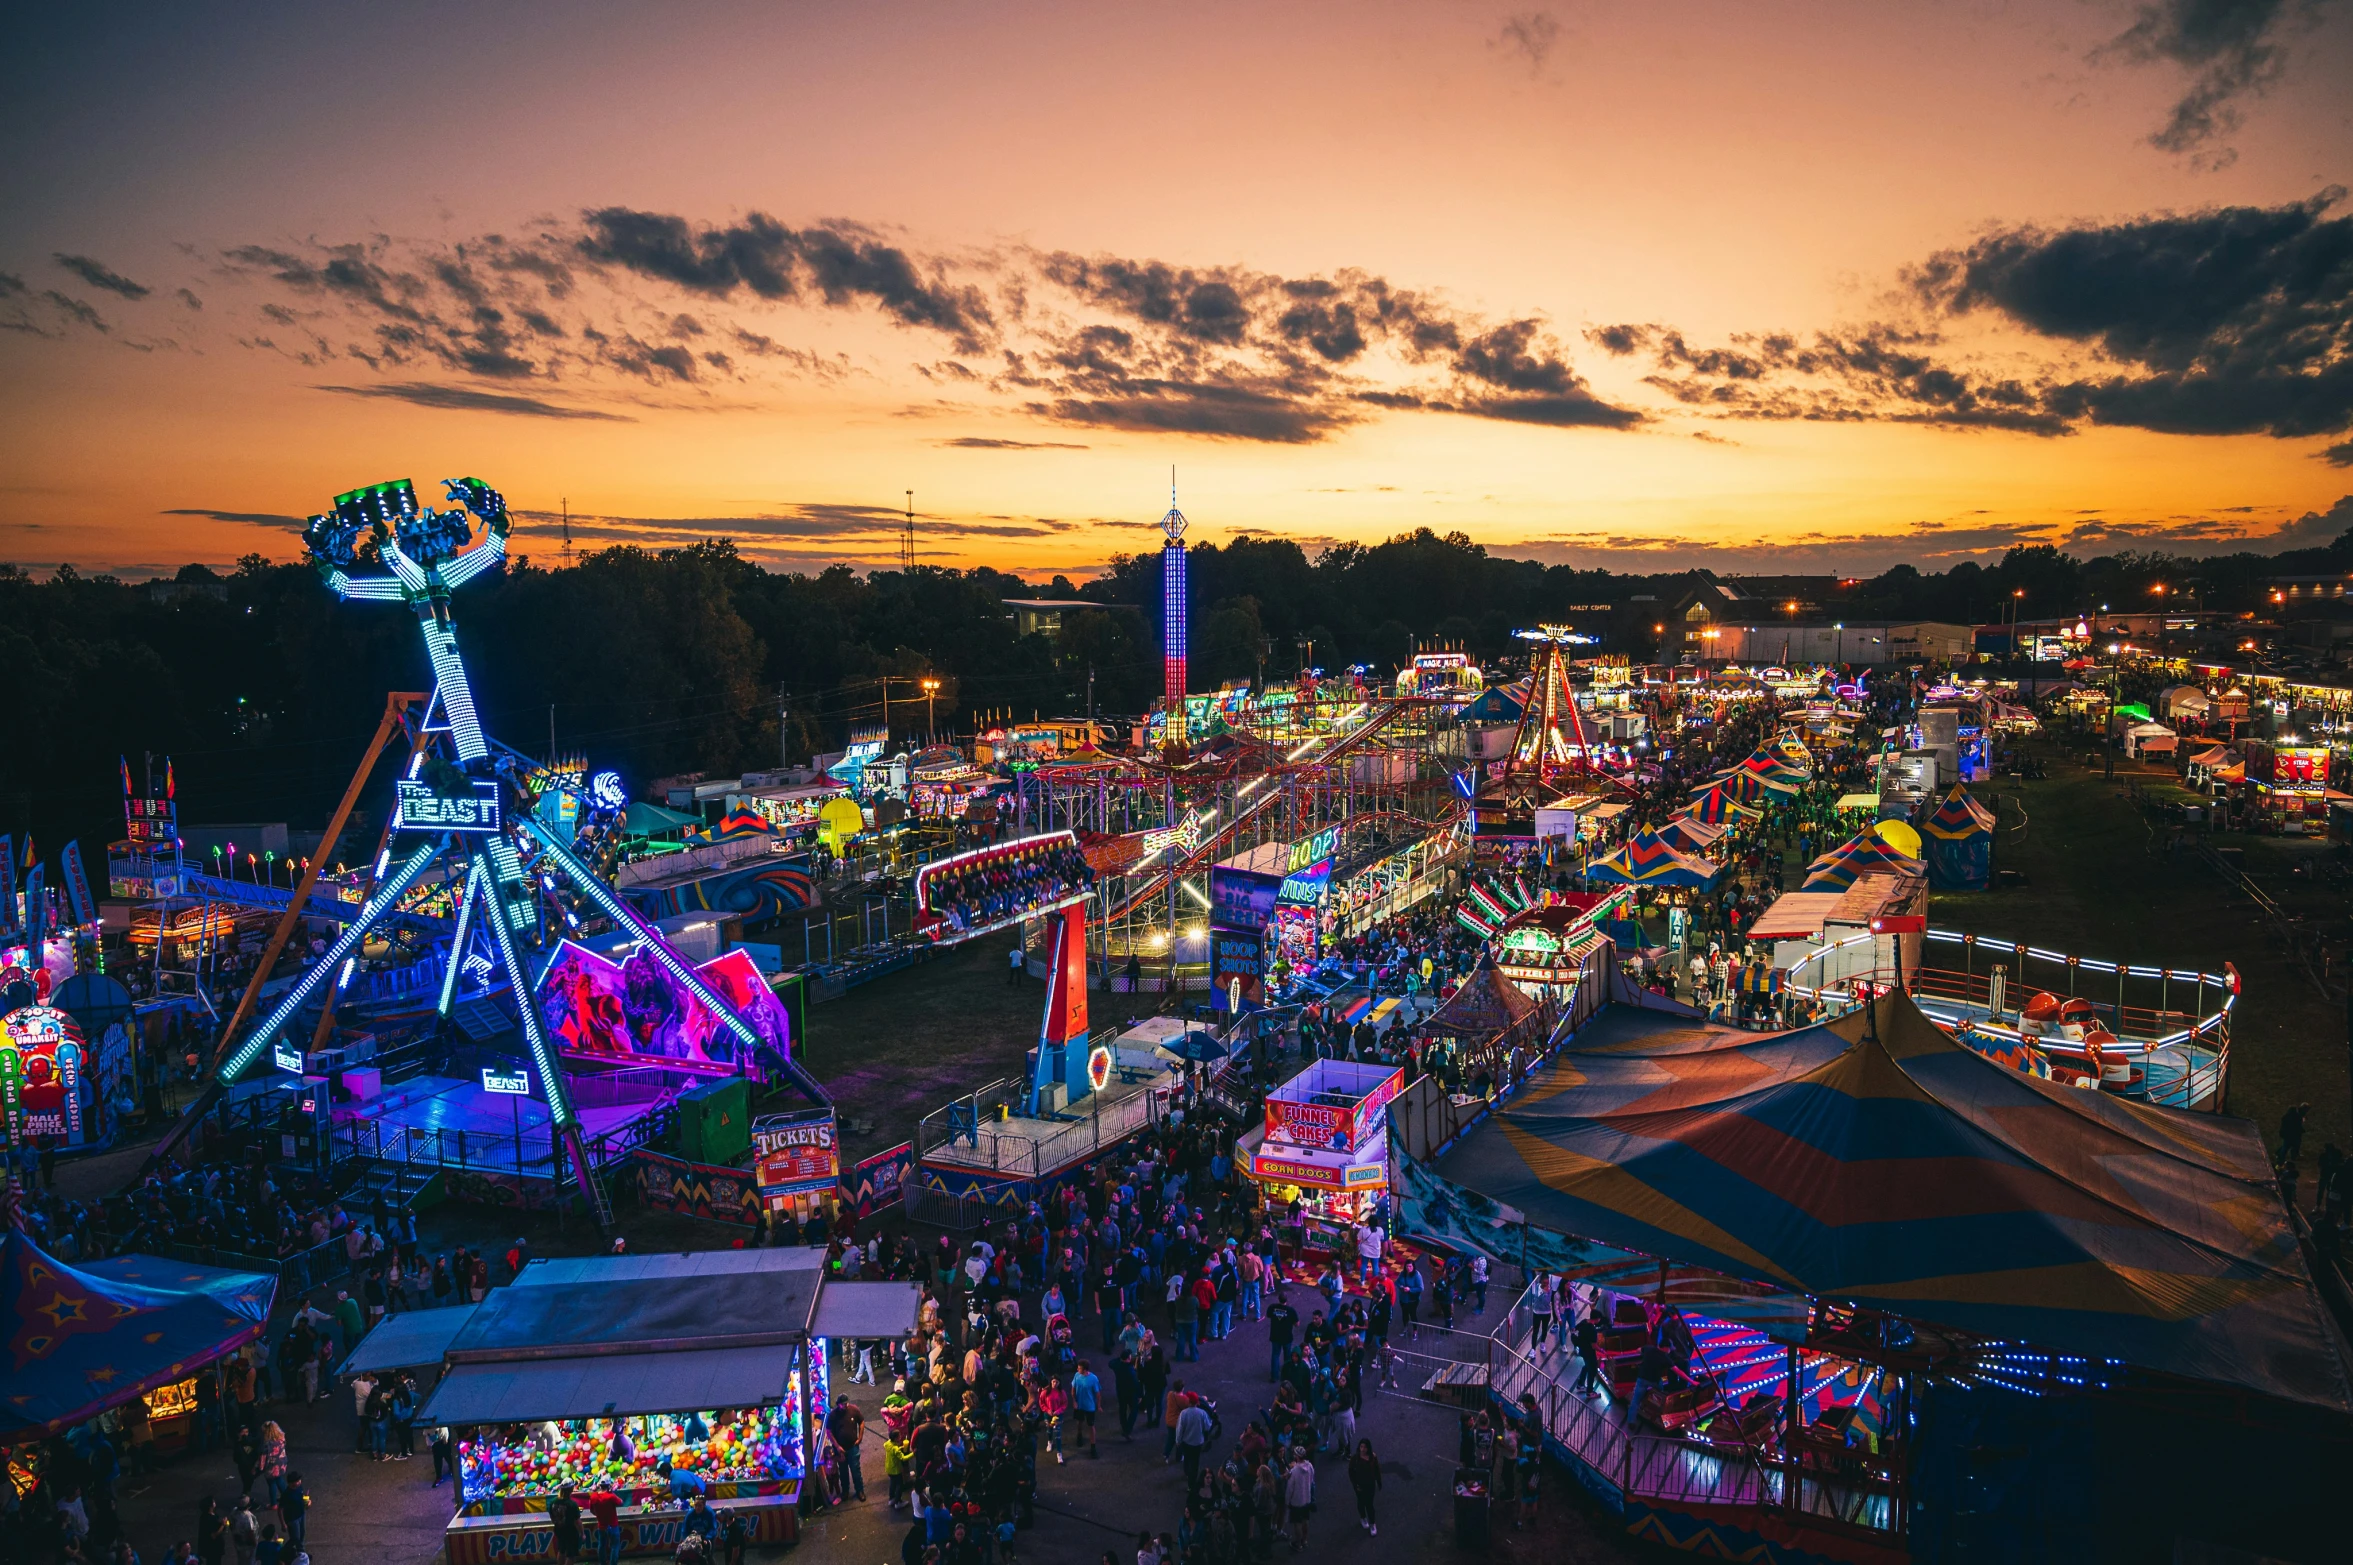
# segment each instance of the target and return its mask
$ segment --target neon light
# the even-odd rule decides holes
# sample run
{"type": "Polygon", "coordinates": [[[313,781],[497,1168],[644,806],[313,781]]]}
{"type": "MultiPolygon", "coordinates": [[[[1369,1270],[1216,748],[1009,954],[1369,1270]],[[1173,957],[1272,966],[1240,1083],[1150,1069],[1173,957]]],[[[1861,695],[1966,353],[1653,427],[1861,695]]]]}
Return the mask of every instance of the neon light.
{"type": "MultiPolygon", "coordinates": [[[[528,1045],[547,1089],[546,1095],[552,1121],[561,1129],[569,1131],[577,1120],[567,1093],[560,1086],[561,1078],[543,1029],[538,1008],[506,918],[494,917],[486,920],[502,965],[517,998],[517,1006],[528,1045]]],[[[479,861],[475,864],[475,873],[482,873],[479,861]]]]}
{"type": "Polygon", "coordinates": [[[398,899],[423,873],[440,852],[441,844],[430,841],[401,863],[321,959],[303,975],[241,1046],[224,1063],[216,1075],[222,1086],[231,1085],[274,1040],[276,1034],[293,1018],[348,956],[353,955],[375,922],[397,905],[398,899]]]}
{"type": "Polygon", "coordinates": [[[461,888],[453,938],[436,1012],[444,1018],[450,1014],[457,979],[466,950],[470,921],[480,876],[479,866],[470,866],[461,888]]]}
{"type": "Polygon", "coordinates": [[[651,953],[672,976],[714,1012],[732,1031],[752,1058],[764,1044],[758,1033],[701,979],[647,920],[614,894],[573,857],[535,817],[524,816],[521,825],[565,871],[576,887],[617,923],[637,931],[651,953]]]}

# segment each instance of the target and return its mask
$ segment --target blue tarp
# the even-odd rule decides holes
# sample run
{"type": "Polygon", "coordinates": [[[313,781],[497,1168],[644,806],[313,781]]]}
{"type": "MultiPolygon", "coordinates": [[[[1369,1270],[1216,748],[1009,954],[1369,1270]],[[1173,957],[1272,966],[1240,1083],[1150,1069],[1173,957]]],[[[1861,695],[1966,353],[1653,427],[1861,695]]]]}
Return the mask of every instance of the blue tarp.
{"type": "Polygon", "coordinates": [[[5,1371],[0,1384],[0,1444],[15,1444],[47,1437],[156,1387],[176,1382],[262,1334],[274,1296],[277,1278],[268,1274],[232,1272],[137,1254],[75,1268],[42,1252],[21,1230],[9,1229],[0,1244],[0,1328],[5,1330],[5,1371]]]}

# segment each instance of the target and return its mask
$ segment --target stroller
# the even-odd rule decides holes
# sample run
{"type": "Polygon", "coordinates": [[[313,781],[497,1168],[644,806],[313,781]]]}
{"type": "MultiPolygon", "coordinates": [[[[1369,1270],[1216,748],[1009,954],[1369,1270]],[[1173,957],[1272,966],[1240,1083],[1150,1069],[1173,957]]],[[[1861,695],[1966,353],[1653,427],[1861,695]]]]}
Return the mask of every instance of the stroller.
{"type": "Polygon", "coordinates": [[[1047,1320],[1044,1335],[1044,1344],[1041,1350],[1041,1361],[1050,1373],[1068,1373],[1076,1361],[1076,1356],[1073,1328],[1066,1315],[1057,1313],[1047,1320]]]}

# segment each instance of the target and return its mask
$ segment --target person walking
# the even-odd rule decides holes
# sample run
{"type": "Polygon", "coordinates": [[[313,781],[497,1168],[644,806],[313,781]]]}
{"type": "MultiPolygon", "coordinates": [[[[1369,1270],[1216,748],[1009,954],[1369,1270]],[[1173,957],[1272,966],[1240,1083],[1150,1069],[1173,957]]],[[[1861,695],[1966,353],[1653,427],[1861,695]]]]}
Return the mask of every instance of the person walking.
{"type": "Polygon", "coordinates": [[[231,1524],[228,1517],[223,1514],[216,1496],[205,1495],[199,1503],[193,1539],[198,1558],[205,1565],[223,1565],[227,1551],[231,1524]]]}
{"type": "Polygon", "coordinates": [[[619,1497],[608,1484],[600,1484],[589,1497],[588,1508],[597,1525],[598,1558],[601,1565],[617,1565],[621,1552],[622,1536],[619,1518],[619,1497]]]}
{"type": "Polygon", "coordinates": [[[1178,1415],[1175,1427],[1175,1441],[1179,1457],[1185,1469],[1187,1496],[1195,1495],[1200,1489],[1202,1463],[1210,1442],[1210,1416],[1198,1399],[1192,1399],[1178,1415]]]}
{"type": "Polygon", "coordinates": [[[240,1496],[229,1520],[228,1537],[237,1565],[253,1565],[253,1560],[260,1538],[259,1526],[252,1507],[250,1496],[240,1496]]]}
{"type": "Polygon", "coordinates": [[[1073,1444],[1082,1434],[1086,1442],[1088,1457],[1099,1460],[1097,1440],[1097,1420],[1101,1390],[1101,1381],[1086,1361],[1080,1360],[1070,1383],[1071,1415],[1074,1423],[1073,1444]]]}
{"type": "Polygon", "coordinates": [[[1582,1395],[1598,1388],[1600,1369],[1598,1358],[1598,1328],[1592,1313],[1588,1313],[1580,1318],[1572,1333],[1572,1340],[1577,1354],[1582,1361],[1579,1376],[1573,1387],[1573,1394],[1582,1395]]]}
{"type": "Polygon", "coordinates": [[[842,1450],[842,1472],[856,1500],[862,1502],[866,1499],[862,1465],[862,1445],[866,1419],[857,1406],[846,1398],[837,1399],[827,1416],[827,1428],[842,1450]]]}
{"type": "Polygon", "coordinates": [[[300,1553],[304,1547],[310,1501],[300,1472],[289,1472],[277,1503],[279,1518],[286,1530],[288,1541],[293,1552],[300,1553]]]}
{"type": "Polygon", "coordinates": [[[1279,1379],[1285,1357],[1291,1349],[1299,1319],[1296,1309],[1278,1295],[1275,1301],[1266,1311],[1270,1352],[1270,1381],[1279,1379]]]}
{"type": "Polygon", "coordinates": [[[1309,1525],[1314,1509],[1316,1486],[1315,1470],[1305,1448],[1294,1446],[1284,1480],[1284,1496],[1291,1550],[1294,1555],[1304,1552],[1307,1545],[1309,1525]]]}
{"type": "Polygon", "coordinates": [[[1361,1526],[1370,1536],[1377,1536],[1379,1531],[1375,1508],[1375,1496],[1382,1483],[1380,1463],[1370,1439],[1359,1439],[1348,1461],[1348,1475],[1355,1497],[1361,1526]]]}

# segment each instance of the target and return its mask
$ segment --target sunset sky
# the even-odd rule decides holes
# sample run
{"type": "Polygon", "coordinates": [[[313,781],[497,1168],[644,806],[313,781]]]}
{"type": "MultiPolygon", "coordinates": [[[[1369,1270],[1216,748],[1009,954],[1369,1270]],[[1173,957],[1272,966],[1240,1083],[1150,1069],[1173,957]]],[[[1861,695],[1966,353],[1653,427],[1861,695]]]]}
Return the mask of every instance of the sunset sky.
{"type": "Polygon", "coordinates": [[[2326,543],[2353,512],[2353,5],[2224,1],[1573,5],[639,4],[65,6],[21,18],[0,66],[0,560],[138,575],[297,549],[294,520],[361,482],[479,473],[524,517],[517,547],[550,559],[563,503],[583,544],[727,536],[774,567],[892,562],[902,491],[913,490],[924,562],[1079,575],[1151,541],[1173,464],[1196,538],[1282,533],[1308,545],[1457,528],[1500,553],[1628,568],[1931,569],[2024,539],[2090,552],[2326,543]]]}

